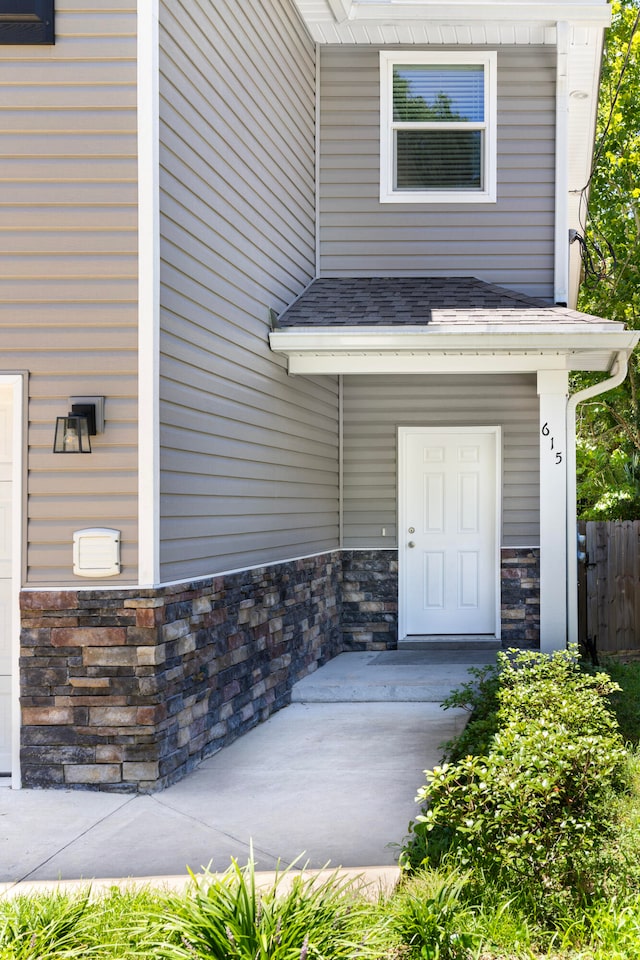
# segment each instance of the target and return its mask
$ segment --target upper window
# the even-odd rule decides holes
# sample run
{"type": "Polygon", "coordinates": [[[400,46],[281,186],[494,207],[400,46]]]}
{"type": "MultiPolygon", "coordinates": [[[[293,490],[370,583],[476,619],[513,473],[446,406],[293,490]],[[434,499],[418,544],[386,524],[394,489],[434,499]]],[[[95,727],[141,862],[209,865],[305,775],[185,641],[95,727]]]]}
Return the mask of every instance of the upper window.
{"type": "Polygon", "coordinates": [[[428,53],[415,51],[383,51],[380,55],[381,81],[381,202],[493,202],[496,198],[496,95],[495,90],[496,56],[494,52],[478,54],[467,52],[428,53]]]}
{"type": "Polygon", "coordinates": [[[54,0],[0,0],[0,44],[54,44],[54,0]]]}

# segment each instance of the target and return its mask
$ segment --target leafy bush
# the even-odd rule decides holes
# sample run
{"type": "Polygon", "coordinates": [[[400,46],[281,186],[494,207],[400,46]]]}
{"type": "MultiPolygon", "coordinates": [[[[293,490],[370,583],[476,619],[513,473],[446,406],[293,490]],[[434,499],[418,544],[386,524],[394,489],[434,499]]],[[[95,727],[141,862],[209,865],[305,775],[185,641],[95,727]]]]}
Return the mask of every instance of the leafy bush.
{"type": "Polygon", "coordinates": [[[499,674],[499,688],[497,699],[499,704],[498,723],[502,726],[512,721],[530,721],[534,723],[542,717],[578,735],[609,735],[621,744],[617,722],[606,698],[621,688],[604,672],[592,673],[583,671],[580,666],[578,650],[574,644],[569,650],[557,651],[549,656],[532,651],[498,652],[499,674]]]}
{"type": "Polygon", "coordinates": [[[499,653],[498,732],[494,734],[484,755],[470,755],[427,771],[427,782],[417,796],[425,804],[414,830],[414,861],[417,836],[423,842],[427,863],[437,866],[446,854],[462,865],[482,871],[518,896],[526,896],[536,910],[548,913],[567,900],[583,901],[592,894],[594,862],[613,828],[610,806],[612,794],[625,788],[626,753],[605,699],[616,687],[603,673],[592,676],[580,672],[575,649],[548,656],[530,652],[499,653]]]}
{"type": "Polygon", "coordinates": [[[462,685],[451,693],[442,703],[443,709],[460,708],[467,710],[470,716],[465,727],[458,736],[444,744],[445,756],[450,762],[454,762],[469,754],[484,754],[489,748],[491,741],[499,726],[497,715],[499,705],[498,694],[500,683],[500,674],[498,666],[494,664],[479,668],[475,667],[468,670],[472,679],[462,685]]]}

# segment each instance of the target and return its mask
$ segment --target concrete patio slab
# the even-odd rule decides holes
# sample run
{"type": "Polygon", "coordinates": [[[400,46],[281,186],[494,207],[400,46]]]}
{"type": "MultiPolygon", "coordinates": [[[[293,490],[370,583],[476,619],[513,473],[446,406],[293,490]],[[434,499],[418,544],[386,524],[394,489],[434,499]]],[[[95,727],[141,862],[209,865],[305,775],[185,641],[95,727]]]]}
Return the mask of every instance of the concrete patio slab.
{"type": "Polygon", "coordinates": [[[486,662],[482,653],[443,657],[441,651],[342,655],[296,686],[292,704],[204,762],[188,778],[153,796],[49,790],[0,790],[0,878],[10,890],[16,883],[97,878],[175,877],[208,865],[221,872],[233,857],[245,864],[252,848],[258,870],[267,870],[296,861],[296,867],[392,868],[408,824],[417,811],[414,797],[427,769],[442,759],[442,742],[460,731],[467,717],[462,710],[443,711],[437,701],[466,678],[468,665],[486,662]],[[325,684],[325,695],[309,703],[309,693],[325,684]],[[419,684],[423,699],[412,696],[419,684]],[[338,696],[332,703],[326,691],[338,696]],[[355,688],[363,699],[352,695],[355,688]]]}

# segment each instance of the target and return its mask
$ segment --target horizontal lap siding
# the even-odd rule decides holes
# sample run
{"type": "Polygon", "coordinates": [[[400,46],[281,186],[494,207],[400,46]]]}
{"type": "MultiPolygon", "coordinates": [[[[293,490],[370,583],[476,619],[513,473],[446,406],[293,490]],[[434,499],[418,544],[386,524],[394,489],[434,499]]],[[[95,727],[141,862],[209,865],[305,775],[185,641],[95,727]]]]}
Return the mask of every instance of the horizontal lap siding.
{"type": "Polygon", "coordinates": [[[335,548],[338,536],[337,385],[335,378],[288,378],[284,363],[268,350],[269,309],[279,312],[300,293],[314,275],[314,49],[288,0],[175,0],[161,4],[161,550],[163,579],[177,579],[235,569],[335,548]]]}
{"type": "Polygon", "coordinates": [[[378,50],[367,48],[330,47],[321,49],[320,214],[320,264],[322,276],[400,276],[404,275],[473,276],[546,299],[553,294],[555,50],[548,47],[498,48],[498,199],[496,204],[379,204],[379,81],[378,50]]]}
{"type": "Polygon", "coordinates": [[[344,544],[345,548],[392,547],[397,545],[397,427],[402,426],[501,426],[503,470],[503,546],[533,546],[539,544],[539,477],[538,402],[535,377],[526,375],[450,377],[449,376],[402,376],[381,378],[365,376],[344,377],[344,544]],[[384,526],[387,536],[380,536],[384,526]]]}
{"type": "Polygon", "coordinates": [[[78,4],[68,0],[56,0],[56,45],[50,46],[0,46],[0,372],[29,372],[28,433],[28,583],[97,585],[72,575],[72,531],[89,526],[110,526],[121,530],[123,571],[117,582],[137,581],[137,312],[136,3],[131,1],[78,4]],[[52,455],[55,416],[67,413],[69,395],[105,395],[106,431],[94,439],[92,456],[52,455]]]}

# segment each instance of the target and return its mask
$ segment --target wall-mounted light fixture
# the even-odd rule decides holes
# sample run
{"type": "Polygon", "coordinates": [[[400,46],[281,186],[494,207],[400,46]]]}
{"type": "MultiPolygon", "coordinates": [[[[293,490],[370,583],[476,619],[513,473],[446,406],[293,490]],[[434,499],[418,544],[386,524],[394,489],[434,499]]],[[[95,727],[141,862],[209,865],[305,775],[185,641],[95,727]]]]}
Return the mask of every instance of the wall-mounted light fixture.
{"type": "Polygon", "coordinates": [[[53,450],[54,453],[91,453],[91,446],[90,437],[104,431],[104,397],[92,397],[69,397],[70,412],[65,416],[57,417],[53,450]]]}

